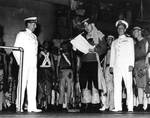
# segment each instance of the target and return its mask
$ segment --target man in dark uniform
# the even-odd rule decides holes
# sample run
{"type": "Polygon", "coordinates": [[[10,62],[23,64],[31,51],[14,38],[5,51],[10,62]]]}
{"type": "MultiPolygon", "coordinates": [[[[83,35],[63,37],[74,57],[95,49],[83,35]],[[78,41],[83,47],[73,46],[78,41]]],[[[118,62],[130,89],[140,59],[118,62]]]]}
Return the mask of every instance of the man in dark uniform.
{"type": "Polygon", "coordinates": [[[39,54],[39,60],[38,62],[39,68],[38,72],[39,70],[38,85],[38,102],[41,106],[42,108],[47,109],[51,102],[51,96],[52,86],[54,78],[54,62],[52,53],[50,51],[50,42],[46,41],[44,41],[43,44],[42,49],[39,54]]]}
{"type": "Polygon", "coordinates": [[[72,60],[73,60],[72,55],[72,49],[71,51],[72,47],[70,43],[69,42],[69,41],[65,41],[61,43],[60,52],[60,57],[58,61],[59,73],[59,95],[60,93],[59,100],[59,105],[58,107],[62,108],[64,107],[65,109],[69,109],[69,105],[70,106],[73,89],[73,75],[72,60]]]}

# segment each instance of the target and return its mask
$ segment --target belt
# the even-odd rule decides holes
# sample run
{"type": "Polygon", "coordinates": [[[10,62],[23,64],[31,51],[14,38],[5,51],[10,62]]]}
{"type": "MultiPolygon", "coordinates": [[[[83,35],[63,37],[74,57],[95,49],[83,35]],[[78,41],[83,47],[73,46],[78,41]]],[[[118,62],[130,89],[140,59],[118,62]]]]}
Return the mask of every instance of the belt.
{"type": "Polygon", "coordinates": [[[67,69],[73,69],[71,67],[68,67],[64,68],[60,68],[60,70],[67,69]]]}
{"type": "Polygon", "coordinates": [[[144,56],[145,57],[140,57],[135,59],[135,61],[140,61],[145,60],[146,57],[144,56]]]}

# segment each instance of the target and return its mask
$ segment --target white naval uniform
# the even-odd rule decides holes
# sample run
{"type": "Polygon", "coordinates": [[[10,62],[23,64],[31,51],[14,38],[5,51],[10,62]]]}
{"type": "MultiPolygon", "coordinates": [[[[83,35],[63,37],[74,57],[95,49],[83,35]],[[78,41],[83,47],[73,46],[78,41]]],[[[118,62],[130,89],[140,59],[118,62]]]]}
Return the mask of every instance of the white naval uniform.
{"type": "MultiPolygon", "coordinates": [[[[37,80],[37,57],[38,43],[36,35],[32,33],[29,29],[26,29],[26,31],[19,32],[16,37],[16,40],[14,46],[17,47],[22,47],[24,50],[23,67],[22,84],[21,99],[21,110],[22,110],[24,99],[25,89],[27,86],[27,94],[28,106],[28,110],[35,110],[37,106],[36,105],[36,98],[37,80]]],[[[20,87],[18,83],[17,90],[16,107],[17,108],[19,108],[20,107],[18,103],[19,103],[20,98],[19,97],[20,87]]],[[[20,53],[16,51],[13,52],[16,60],[19,65],[20,63],[20,53]]],[[[19,84],[19,79],[18,82],[19,84]]]]}
{"type": "Polygon", "coordinates": [[[117,111],[121,111],[122,109],[122,79],[124,80],[127,92],[127,99],[128,111],[133,111],[133,98],[132,81],[132,72],[129,72],[129,66],[133,66],[134,68],[134,43],[132,38],[131,37],[127,37],[124,35],[120,35],[119,38],[112,42],[111,51],[110,63],[110,67],[113,67],[114,79],[114,102],[115,110],[117,111]]]}

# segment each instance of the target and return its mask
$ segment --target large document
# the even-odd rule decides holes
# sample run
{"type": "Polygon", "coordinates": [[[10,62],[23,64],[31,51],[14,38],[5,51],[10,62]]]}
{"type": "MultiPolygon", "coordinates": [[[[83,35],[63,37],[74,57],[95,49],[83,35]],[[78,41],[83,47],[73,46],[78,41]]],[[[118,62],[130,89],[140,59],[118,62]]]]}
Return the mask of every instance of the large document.
{"type": "Polygon", "coordinates": [[[96,46],[93,46],[90,44],[88,42],[80,33],[79,35],[70,41],[73,46],[73,48],[77,49],[83,53],[86,54],[89,52],[89,49],[92,49],[96,46]]]}

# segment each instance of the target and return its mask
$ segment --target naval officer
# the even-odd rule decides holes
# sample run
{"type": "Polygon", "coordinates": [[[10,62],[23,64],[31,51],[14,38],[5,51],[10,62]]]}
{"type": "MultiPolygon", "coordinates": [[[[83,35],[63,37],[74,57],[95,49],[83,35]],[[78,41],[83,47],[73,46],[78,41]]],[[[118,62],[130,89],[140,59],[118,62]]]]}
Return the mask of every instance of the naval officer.
{"type": "MultiPolygon", "coordinates": [[[[26,31],[22,31],[17,34],[16,39],[14,46],[17,47],[22,47],[24,50],[23,67],[22,84],[22,90],[19,84],[18,84],[17,89],[16,107],[17,110],[21,107],[21,113],[23,110],[23,104],[25,96],[25,90],[27,87],[27,94],[28,108],[28,112],[39,112],[42,110],[37,109],[36,100],[37,81],[37,55],[38,45],[37,36],[33,33],[37,27],[37,17],[29,17],[24,19],[26,29],[24,30],[26,31]],[[20,107],[19,103],[19,94],[21,93],[21,105],[20,107]],[[21,92],[20,93],[20,88],[21,90],[21,92]]],[[[14,51],[14,55],[16,60],[19,65],[20,63],[19,57],[21,57],[17,51],[14,51]]],[[[18,80],[18,82],[19,83],[20,80],[18,80]]]]}
{"type": "Polygon", "coordinates": [[[127,101],[128,111],[133,111],[133,98],[132,81],[132,72],[134,65],[134,43],[132,38],[128,36],[126,36],[126,31],[128,27],[128,23],[124,20],[118,20],[116,23],[117,30],[119,37],[114,41],[113,42],[111,48],[110,66],[111,67],[110,71],[113,71],[114,75],[114,107],[115,107],[114,111],[122,111],[122,78],[123,80],[124,81],[127,92],[127,101]]]}

